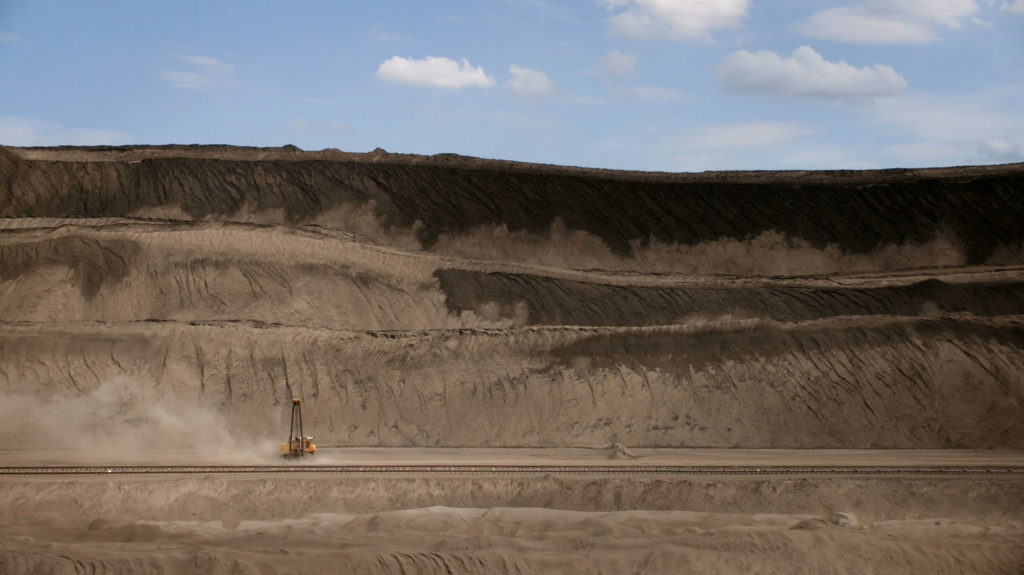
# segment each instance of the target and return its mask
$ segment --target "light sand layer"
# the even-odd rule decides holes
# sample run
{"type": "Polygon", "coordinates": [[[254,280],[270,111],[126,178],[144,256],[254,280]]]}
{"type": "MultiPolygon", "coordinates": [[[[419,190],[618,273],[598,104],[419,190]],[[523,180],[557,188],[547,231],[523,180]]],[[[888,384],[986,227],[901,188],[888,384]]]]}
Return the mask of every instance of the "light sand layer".
{"type": "Polygon", "coordinates": [[[130,573],[135,572],[272,573],[313,572],[522,573],[563,572],[623,573],[736,572],[819,573],[1015,573],[1024,563],[1024,483],[1018,479],[822,478],[587,478],[563,476],[532,478],[434,478],[367,476],[299,476],[284,477],[99,477],[72,479],[38,478],[0,480],[0,549],[0,572],[130,573]]]}
{"type": "MultiPolygon", "coordinates": [[[[1017,573],[1024,560],[1024,528],[995,528],[941,519],[877,522],[847,527],[817,516],[765,514],[735,515],[682,512],[573,512],[536,509],[458,509],[438,507],[367,515],[322,514],[293,520],[245,521],[229,524],[201,521],[117,523],[97,521],[84,530],[47,527],[0,528],[0,541],[7,549],[0,557],[0,571],[7,573],[34,572],[100,573],[196,573],[240,575],[250,573],[609,573],[949,573],[1017,573]]],[[[835,520],[848,522],[850,516],[836,515],[835,520]]]]}

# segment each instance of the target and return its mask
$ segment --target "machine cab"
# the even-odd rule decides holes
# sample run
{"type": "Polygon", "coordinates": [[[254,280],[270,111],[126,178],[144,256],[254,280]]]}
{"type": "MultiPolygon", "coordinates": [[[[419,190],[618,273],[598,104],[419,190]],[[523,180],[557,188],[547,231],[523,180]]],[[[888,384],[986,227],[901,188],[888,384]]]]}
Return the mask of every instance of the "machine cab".
{"type": "Polygon", "coordinates": [[[288,442],[280,444],[280,455],[283,457],[301,457],[305,455],[316,455],[317,449],[313,441],[313,436],[304,436],[302,426],[301,399],[294,398],[292,404],[290,431],[288,442]]]}

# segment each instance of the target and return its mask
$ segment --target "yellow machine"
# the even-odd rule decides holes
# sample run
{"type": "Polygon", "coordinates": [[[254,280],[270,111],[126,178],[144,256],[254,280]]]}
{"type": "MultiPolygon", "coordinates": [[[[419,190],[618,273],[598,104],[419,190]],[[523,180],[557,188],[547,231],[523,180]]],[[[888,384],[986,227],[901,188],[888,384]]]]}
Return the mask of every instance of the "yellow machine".
{"type": "Polygon", "coordinates": [[[290,430],[288,442],[280,444],[280,456],[288,458],[301,457],[307,455],[316,455],[317,449],[311,436],[304,436],[303,431],[301,409],[301,400],[293,398],[292,406],[290,430]]]}

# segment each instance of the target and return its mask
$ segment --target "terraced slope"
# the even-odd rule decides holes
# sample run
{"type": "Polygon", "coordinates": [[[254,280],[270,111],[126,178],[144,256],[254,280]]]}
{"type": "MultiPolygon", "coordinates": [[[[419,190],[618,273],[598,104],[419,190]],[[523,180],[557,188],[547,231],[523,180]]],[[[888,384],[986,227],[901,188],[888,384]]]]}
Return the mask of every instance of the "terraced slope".
{"type": "Polygon", "coordinates": [[[215,147],[142,147],[129,149],[0,149],[0,375],[2,436],[18,444],[93,443],[121,425],[153,430],[165,443],[200,441],[176,413],[211,418],[224,433],[242,438],[279,436],[281,414],[292,396],[305,398],[307,423],[324,445],[449,446],[603,446],[617,441],[630,446],[978,448],[1024,449],[1024,224],[1024,165],[908,172],[643,174],[522,165],[461,158],[215,147]],[[35,409],[55,417],[33,424],[22,415],[35,409]]]}

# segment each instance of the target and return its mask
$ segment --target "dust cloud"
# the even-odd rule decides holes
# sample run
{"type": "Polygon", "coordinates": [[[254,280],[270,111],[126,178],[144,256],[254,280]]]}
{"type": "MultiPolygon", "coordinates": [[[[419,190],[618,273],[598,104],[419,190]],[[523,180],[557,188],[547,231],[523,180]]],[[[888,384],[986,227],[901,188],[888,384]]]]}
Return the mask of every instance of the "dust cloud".
{"type": "MultiPolygon", "coordinates": [[[[214,407],[161,393],[124,375],[104,381],[97,389],[86,392],[67,392],[46,397],[23,393],[7,395],[0,407],[0,436],[5,438],[5,448],[13,450],[73,450],[77,460],[99,462],[122,462],[136,458],[141,450],[151,454],[156,450],[180,450],[198,453],[216,453],[218,461],[226,457],[229,463],[260,460],[272,457],[276,449],[275,440],[269,437],[241,436],[214,407]]],[[[273,427],[286,429],[281,414],[268,414],[268,421],[279,423],[273,427]]]]}

